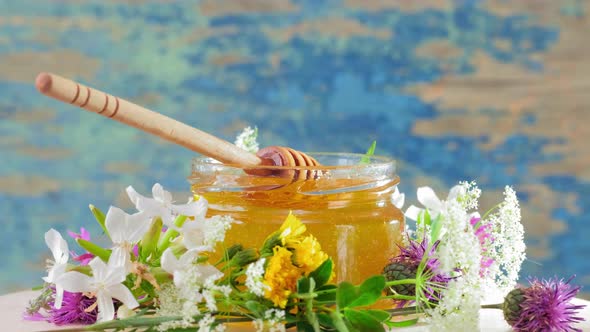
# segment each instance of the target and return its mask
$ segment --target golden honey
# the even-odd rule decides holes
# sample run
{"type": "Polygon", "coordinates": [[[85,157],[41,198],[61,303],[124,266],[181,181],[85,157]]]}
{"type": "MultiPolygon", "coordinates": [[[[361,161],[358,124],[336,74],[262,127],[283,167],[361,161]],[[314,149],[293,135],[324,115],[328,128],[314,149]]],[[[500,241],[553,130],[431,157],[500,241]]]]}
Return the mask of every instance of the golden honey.
{"type": "Polygon", "coordinates": [[[367,277],[381,272],[390,257],[397,252],[397,247],[404,229],[403,213],[392,204],[392,195],[399,180],[395,172],[394,160],[383,157],[372,157],[361,164],[363,155],[334,153],[311,153],[323,166],[289,167],[264,166],[270,174],[276,175],[258,176],[237,166],[220,164],[210,159],[194,159],[190,179],[193,193],[205,197],[209,203],[208,216],[219,215],[229,215],[239,222],[233,225],[226,235],[226,244],[241,244],[245,247],[259,248],[269,234],[277,230],[290,212],[306,224],[308,232],[318,238],[323,250],[335,261],[335,272],[338,280],[359,283],[367,277]]]}

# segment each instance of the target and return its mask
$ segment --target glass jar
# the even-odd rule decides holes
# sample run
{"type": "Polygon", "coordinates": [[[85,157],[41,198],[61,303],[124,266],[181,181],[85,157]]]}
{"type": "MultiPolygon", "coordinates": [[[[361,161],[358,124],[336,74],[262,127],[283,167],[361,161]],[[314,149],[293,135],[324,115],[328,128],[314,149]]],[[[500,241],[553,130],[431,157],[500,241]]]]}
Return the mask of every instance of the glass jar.
{"type": "Polygon", "coordinates": [[[308,153],[322,165],[309,167],[257,166],[254,172],[235,165],[222,164],[210,158],[195,158],[192,163],[192,173],[189,179],[194,194],[205,197],[209,203],[208,216],[219,215],[228,215],[241,222],[233,225],[226,235],[226,244],[241,244],[245,247],[260,248],[267,236],[278,229],[290,211],[307,226],[308,234],[313,234],[319,241],[324,251],[334,260],[336,277],[340,281],[359,283],[367,277],[381,272],[391,256],[397,252],[404,226],[403,213],[392,204],[392,195],[400,179],[395,172],[395,161],[389,158],[373,156],[368,158],[361,154],[337,153],[308,153]],[[258,176],[262,173],[275,175],[258,176]]]}

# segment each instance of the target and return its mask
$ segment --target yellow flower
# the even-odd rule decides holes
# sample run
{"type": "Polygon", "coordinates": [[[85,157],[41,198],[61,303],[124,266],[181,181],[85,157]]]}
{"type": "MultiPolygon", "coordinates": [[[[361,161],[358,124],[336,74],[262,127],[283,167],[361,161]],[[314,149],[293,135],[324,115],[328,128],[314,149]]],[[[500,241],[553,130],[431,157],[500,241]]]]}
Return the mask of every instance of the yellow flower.
{"type": "Polygon", "coordinates": [[[280,246],[275,246],[273,249],[273,255],[270,259],[264,277],[264,283],[270,287],[266,289],[264,297],[272,301],[274,305],[283,308],[285,307],[290,294],[296,290],[297,282],[298,278],[301,276],[301,272],[292,262],[292,252],[285,248],[280,246]]]}
{"type": "Polygon", "coordinates": [[[313,235],[307,235],[302,241],[290,243],[289,249],[290,248],[294,249],[294,262],[303,272],[306,275],[312,272],[320,266],[329,256],[321,250],[321,245],[313,235]]]}
{"type": "Polygon", "coordinates": [[[290,212],[288,216],[284,222],[281,226],[279,230],[279,236],[281,240],[283,245],[284,245],[299,241],[301,236],[306,230],[306,226],[297,218],[290,212]]]}

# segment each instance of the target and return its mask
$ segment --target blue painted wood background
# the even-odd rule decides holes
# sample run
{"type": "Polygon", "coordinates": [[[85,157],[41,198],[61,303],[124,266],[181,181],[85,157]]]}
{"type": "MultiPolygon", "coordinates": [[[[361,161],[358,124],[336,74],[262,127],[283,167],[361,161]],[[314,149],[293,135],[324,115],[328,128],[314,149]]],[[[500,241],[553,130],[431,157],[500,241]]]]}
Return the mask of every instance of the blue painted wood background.
{"type": "Polygon", "coordinates": [[[31,84],[39,71],[52,71],[131,100],[230,140],[246,125],[258,125],[262,145],[283,144],[305,151],[318,150],[363,152],[374,138],[378,141],[377,153],[394,156],[400,161],[401,189],[413,197],[417,186],[428,184],[443,191],[460,180],[473,179],[486,191],[483,206],[490,206],[507,183],[514,186],[521,195],[529,259],[524,265],[525,273],[545,276],[578,274],[577,282],[590,286],[590,261],[585,256],[589,248],[590,177],[589,136],[590,77],[589,6],[585,1],[506,1],[307,0],[99,1],[23,1],[1,0],[0,9],[0,294],[39,283],[48,254],[42,235],[50,226],[62,230],[86,226],[96,233],[100,232],[86,207],[90,202],[106,210],[110,204],[127,207],[123,189],[129,184],[146,193],[155,181],[179,193],[188,192],[187,174],[192,153],[119,124],[39,95],[31,84]]]}

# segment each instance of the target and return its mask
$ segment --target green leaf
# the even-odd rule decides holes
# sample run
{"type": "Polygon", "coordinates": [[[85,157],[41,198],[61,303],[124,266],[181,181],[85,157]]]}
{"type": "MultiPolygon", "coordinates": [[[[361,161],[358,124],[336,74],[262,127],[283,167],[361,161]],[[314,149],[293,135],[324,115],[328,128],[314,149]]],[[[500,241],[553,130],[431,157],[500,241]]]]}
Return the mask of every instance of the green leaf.
{"type": "MultiPolygon", "coordinates": [[[[325,302],[327,301],[336,302],[336,296],[337,292],[336,291],[332,291],[332,292],[321,293],[316,297],[316,301],[320,301],[325,302]]],[[[337,286],[332,284],[322,286],[315,290],[318,292],[326,290],[332,290],[337,288],[337,286]]]]}
{"type": "Polygon", "coordinates": [[[297,331],[308,332],[314,332],[314,329],[312,325],[305,321],[298,321],[296,325],[297,327],[297,331]]]}
{"type": "Polygon", "coordinates": [[[332,311],[330,315],[332,319],[334,327],[335,327],[338,332],[349,332],[351,331],[342,318],[341,312],[337,311],[332,311]]]}
{"type": "Polygon", "coordinates": [[[360,295],[353,301],[349,305],[349,307],[364,306],[373,304],[380,298],[385,287],[385,277],[382,275],[375,275],[367,279],[360,285],[359,290],[360,295]]]}
{"type": "Polygon", "coordinates": [[[262,248],[260,250],[260,257],[268,257],[273,255],[273,250],[275,246],[283,244],[282,243],[279,232],[275,232],[268,237],[263,244],[262,248]]]}
{"type": "Polygon", "coordinates": [[[322,326],[326,328],[334,328],[334,324],[332,319],[328,314],[322,313],[317,313],[317,317],[320,324],[322,326]]]}
{"type": "Polygon", "coordinates": [[[342,282],[338,285],[336,298],[337,300],[337,305],[339,309],[343,309],[349,306],[352,302],[358,298],[357,290],[355,286],[348,282],[342,282]]]}
{"type": "Polygon", "coordinates": [[[317,287],[320,287],[326,284],[329,280],[332,274],[333,264],[333,262],[331,258],[329,258],[323,262],[316,270],[312,271],[309,275],[309,277],[314,279],[317,287]]]}
{"type": "Polygon", "coordinates": [[[94,206],[95,205],[90,204],[89,207],[90,210],[99,224],[103,230],[103,231],[110,239],[110,236],[105,224],[106,215],[101,211],[101,210],[94,206]]]}
{"type": "Polygon", "coordinates": [[[373,141],[371,145],[368,149],[364,156],[361,159],[360,164],[368,164],[370,161],[370,157],[373,156],[376,148],[376,141],[373,141]]]}
{"type": "Polygon", "coordinates": [[[248,301],[245,303],[245,307],[255,316],[259,317],[263,317],[265,312],[267,308],[262,304],[258,301],[254,301],[250,300],[252,301],[248,301]]]}
{"type": "Polygon", "coordinates": [[[149,282],[146,280],[142,280],[140,284],[141,289],[147,294],[148,294],[153,298],[157,298],[157,295],[155,291],[155,287],[149,282]]]}
{"type": "Polygon", "coordinates": [[[76,241],[80,246],[81,247],[90,253],[96,256],[101,258],[103,261],[107,262],[111,254],[111,251],[103,248],[89,241],[82,239],[76,239],[76,241]]]}
{"type": "Polygon", "coordinates": [[[428,210],[426,209],[425,209],[421,211],[420,212],[418,216],[418,223],[420,223],[423,225],[431,225],[431,218],[428,210]]]}
{"type": "Polygon", "coordinates": [[[397,328],[407,327],[415,325],[418,321],[418,318],[413,318],[415,319],[411,319],[402,321],[391,321],[387,322],[387,325],[393,327],[399,327],[397,328]]]}
{"type": "MultiPolygon", "coordinates": [[[[163,237],[160,237],[157,248],[158,253],[162,253],[171,245],[171,241],[179,235],[178,231],[172,228],[168,228],[165,233],[163,237]]],[[[175,222],[175,226],[180,227],[182,226],[187,219],[187,216],[181,215],[176,218],[175,222]]]]}
{"type": "Polygon", "coordinates": [[[311,288],[311,282],[314,281],[307,277],[302,277],[298,279],[297,284],[297,292],[300,294],[306,294],[310,292],[311,288]]]}
{"type": "Polygon", "coordinates": [[[440,235],[442,228],[442,216],[439,214],[436,219],[432,222],[431,227],[431,239],[430,243],[433,243],[437,241],[440,235]]]}
{"type": "Polygon", "coordinates": [[[382,322],[378,320],[372,315],[362,311],[348,309],[344,311],[345,318],[350,321],[352,325],[362,332],[385,332],[382,322]]]}
{"type": "Polygon", "coordinates": [[[370,309],[363,311],[370,315],[374,317],[376,319],[381,322],[385,322],[389,320],[391,316],[390,313],[384,310],[377,310],[370,309]]]}
{"type": "Polygon", "coordinates": [[[150,228],[141,241],[141,248],[140,257],[144,263],[147,259],[155,253],[160,236],[162,232],[163,223],[161,217],[157,217],[153,222],[150,228]]]}

